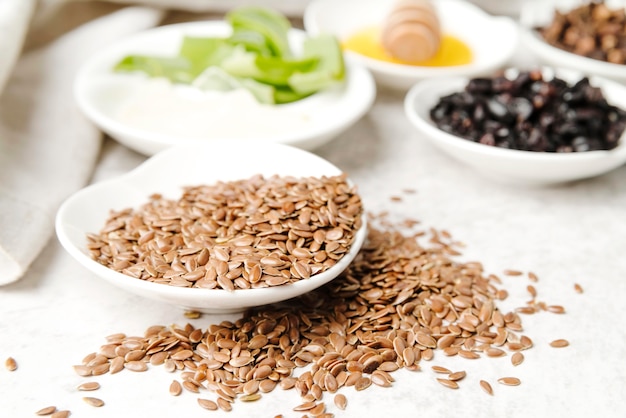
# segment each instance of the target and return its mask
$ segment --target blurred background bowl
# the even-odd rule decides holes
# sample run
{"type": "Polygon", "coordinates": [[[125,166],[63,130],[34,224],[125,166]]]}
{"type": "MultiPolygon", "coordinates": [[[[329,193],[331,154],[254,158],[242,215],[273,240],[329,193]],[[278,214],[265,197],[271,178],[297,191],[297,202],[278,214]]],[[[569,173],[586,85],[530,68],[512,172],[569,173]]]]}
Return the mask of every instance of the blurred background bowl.
{"type": "MultiPolygon", "coordinates": [[[[542,27],[552,22],[555,11],[565,13],[585,3],[575,0],[553,0],[551,1],[529,1],[524,3],[520,12],[521,42],[525,49],[541,64],[562,68],[568,68],[589,75],[596,75],[622,82],[626,82],[626,65],[612,63],[579,55],[551,45],[543,39],[535,28],[542,27]]],[[[606,0],[605,4],[611,8],[626,7],[626,2],[622,0],[606,0]]]]}
{"type": "MultiPolygon", "coordinates": [[[[175,56],[184,35],[203,36],[228,36],[231,27],[224,21],[203,21],[168,25],[144,31],[114,44],[93,55],[79,70],[74,87],[76,100],[82,112],[101,129],[119,142],[142,154],[152,155],[173,145],[193,145],[200,144],[209,139],[254,139],[286,144],[309,150],[316,148],[329,141],[351,126],[369,110],[376,96],[376,86],[370,73],[364,68],[352,63],[346,63],[346,77],[344,82],[295,102],[274,106],[285,116],[274,116],[275,121],[282,119],[287,127],[283,129],[262,129],[268,122],[236,109],[229,109],[228,119],[236,121],[230,130],[224,129],[219,133],[202,136],[191,136],[181,129],[181,133],[166,133],[155,130],[138,128],[120,120],[118,112],[145,84],[147,78],[140,74],[113,73],[113,66],[122,58],[130,54],[138,54],[164,56],[175,56]],[[295,115],[303,120],[303,124],[287,124],[295,115]]],[[[290,29],[289,38],[294,50],[298,50],[306,37],[305,31],[290,29]]],[[[192,89],[188,85],[179,89],[192,89]]]]}
{"type": "MultiPolygon", "coordinates": [[[[407,90],[419,80],[434,77],[466,76],[470,77],[488,73],[505,65],[513,55],[518,45],[518,25],[509,17],[495,17],[488,14],[478,7],[465,1],[457,0],[441,0],[433,2],[442,27],[442,32],[451,34],[468,44],[473,54],[473,61],[469,64],[463,65],[434,67],[398,64],[374,59],[346,49],[347,58],[368,68],[372,73],[379,84],[399,90],[407,90]]],[[[304,13],[304,24],[307,31],[313,34],[330,33],[343,40],[360,29],[372,26],[381,26],[386,16],[394,5],[394,1],[366,0],[312,0],[304,13]]]]}

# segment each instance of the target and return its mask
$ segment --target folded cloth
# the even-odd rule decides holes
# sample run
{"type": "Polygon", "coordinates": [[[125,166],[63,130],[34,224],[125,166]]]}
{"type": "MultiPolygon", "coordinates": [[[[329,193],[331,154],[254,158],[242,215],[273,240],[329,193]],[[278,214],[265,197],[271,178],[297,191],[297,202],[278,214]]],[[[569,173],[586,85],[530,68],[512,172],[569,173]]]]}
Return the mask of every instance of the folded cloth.
{"type": "Polygon", "coordinates": [[[0,37],[0,91],[2,91],[3,86],[13,67],[21,49],[29,22],[31,18],[35,3],[35,0],[2,0],[0,3],[0,33],[4,35],[0,37]]]}
{"type": "Polygon", "coordinates": [[[145,7],[129,7],[85,24],[59,38],[48,46],[25,54],[19,59],[0,97],[0,285],[18,280],[47,243],[54,231],[54,217],[59,205],[66,197],[86,184],[91,177],[99,152],[102,136],[99,130],[80,113],[75,104],[72,89],[75,75],[80,65],[91,54],[112,41],[136,31],[156,26],[162,18],[162,11],[145,7]]]}

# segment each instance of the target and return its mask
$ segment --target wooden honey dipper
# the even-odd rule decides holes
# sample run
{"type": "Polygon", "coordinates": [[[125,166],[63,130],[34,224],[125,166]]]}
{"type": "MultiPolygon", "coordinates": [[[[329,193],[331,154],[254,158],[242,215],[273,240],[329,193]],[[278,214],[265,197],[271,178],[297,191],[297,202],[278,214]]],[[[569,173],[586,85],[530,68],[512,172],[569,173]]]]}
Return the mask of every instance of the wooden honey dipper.
{"type": "Polygon", "coordinates": [[[441,32],[440,23],[436,11],[429,0],[398,0],[387,16],[381,31],[381,40],[383,47],[388,54],[397,59],[409,62],[417,62],[426,60],[433,57],[439,49],[441,40],[441,32]]]}

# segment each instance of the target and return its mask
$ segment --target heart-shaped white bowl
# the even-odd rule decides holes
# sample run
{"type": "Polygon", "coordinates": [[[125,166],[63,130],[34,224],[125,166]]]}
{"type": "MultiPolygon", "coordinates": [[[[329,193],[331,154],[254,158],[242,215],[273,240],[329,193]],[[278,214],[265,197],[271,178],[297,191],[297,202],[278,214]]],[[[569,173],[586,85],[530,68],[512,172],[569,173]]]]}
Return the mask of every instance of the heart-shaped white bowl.
{"type": "Polygon", "coordinates": [[[67,199],[59,209],[56,219],[56,231],[59,240],[68,253],[93,274],[85,279],[101,278],[116,286],[140,296],[160,301],[186,309],[212,313],[238,312],[252,307],[286,300],[301,295],[327,283],[339,275],[350,263],[358,253],[366,237],[366,218],[362,216],[362,226],[355,234],[354,240],[348,252],[330,269],[290,284],[256,289],[239,289],[232,291],[217,289],[183,288],[136,279],[104,266],[91,258],[87,246],[87,234],[99,232],[112,210],[137,207],[146,202],[151,194],[158,193],[170,198],[180,197],[184,186],[207,184],[244,179],[260,174],[268,177],[273,175],[303,177],[335,176],[341,174],[341,170],[327,161],[311,153],[294,147],[261,141],[254,142],[221,140],[207,142],[200,146],[179,146],[160,152],[132,171],[120,177],[94,184],[79,191],[67,199]]]}

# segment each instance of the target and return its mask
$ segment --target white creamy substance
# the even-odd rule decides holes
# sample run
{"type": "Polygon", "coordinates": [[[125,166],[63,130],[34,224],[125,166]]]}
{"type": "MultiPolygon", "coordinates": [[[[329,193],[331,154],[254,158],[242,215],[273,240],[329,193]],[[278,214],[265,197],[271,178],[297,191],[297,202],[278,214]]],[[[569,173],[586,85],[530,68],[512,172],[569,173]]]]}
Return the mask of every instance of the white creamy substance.
{"type": "Polygon", "coordinates": [[[244,89],[225,91],[203,91],[189,86],[175,85],[164,79],[145,79],[131,94],[126,101],[122,103],[116,113],[116,118],[122,123],[133,128],[170,136],[190,138],[258,138],[284,135],[305,130],[310,123],[310,116],[301,106],[283,105],[269,105],[259,103],[250,92],[244,89]]]}

